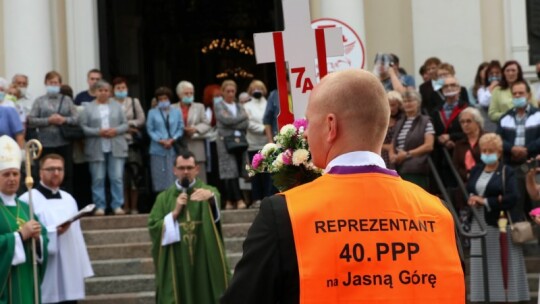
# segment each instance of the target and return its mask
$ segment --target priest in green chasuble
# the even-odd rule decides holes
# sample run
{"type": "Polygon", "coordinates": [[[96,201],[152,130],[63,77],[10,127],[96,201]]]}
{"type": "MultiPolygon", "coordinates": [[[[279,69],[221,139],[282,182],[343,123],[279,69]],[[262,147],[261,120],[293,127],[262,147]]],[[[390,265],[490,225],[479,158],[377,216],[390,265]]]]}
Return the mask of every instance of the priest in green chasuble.
{"type": "Polygon", "coordinates": [[[36,240],[36,259],[38,263],[38,277],[40,285],[44,272],[47,254],[47,233],[46,229],[37,220],[30,220],[29,206],[15,198],[20,183],[21,151],[18,145],[11,137],[1,135],[0,140],[0,303],[13,304],[28,304],[35,303],[34,292],[34,278],[32,261],[31,242],[32,237],[36,240]]]}
{"type": "Polygon", "coordinates": [[[152,242],[152,251],[156,273],[156,303],[162,304],[169,303],[187,304],[210,303],[218,303],[219,299],[227,287],[230,277],[230,273],[220,232],[220,196],[217,189],[204,183],[196,178],[199,169],[194,155],[190,152],[184,152],[176,158],[173,171],[177,179],[171,187],[159,194],[150,214],[148,223],[152,242]]]}

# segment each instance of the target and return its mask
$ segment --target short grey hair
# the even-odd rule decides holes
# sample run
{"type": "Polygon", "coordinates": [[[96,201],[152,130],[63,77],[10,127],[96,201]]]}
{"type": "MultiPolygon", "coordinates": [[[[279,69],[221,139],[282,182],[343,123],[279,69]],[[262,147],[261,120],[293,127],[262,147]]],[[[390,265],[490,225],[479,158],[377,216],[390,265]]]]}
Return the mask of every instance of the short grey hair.
{"type": "Polygon", "coordinates": [[[417,101],[418,102],[418,106],[420,107],[422,103],[422,98],[420,94],[415,90],[411,88],[410,88],[403,92],[402,95],[403,99],[413,99],[417,101]]]}
{"type": "Polygon", "coordinates": [[[464,113],[466,114],[470,114],[473,118],[473,119],[479,126],[482,131],[484,128],[484,119],[482,116],[482,115],[479,110],[473,107],[467,107],[460,112],[459,117],[460,119],[464,113]]]}
{"type": "Polygon", "coordinates": [[[109,90],[111,89],[111,85],[106,81],[102,79],[98,81],[92,86],[92,91],[95,91],[102,88],[108,88],[109,90]]]}
{"type": "Polygon", "coordinates": [[[12,78],[12,83],[14,83],[16,81],[17,77],[22,77],[26,79],[27,82],[28,80],[28,76],[24,74],[19,73],[15,74],[12,78]]]}
{"type": "Polygon", "coordinates": [[[194,91],[194,86],[191,82],[187,81],[181,81],[177,84],[176,88],[176,92],[179,97],[182,93],[183,93],[185,89],[190,88],[192,88],[194,91]]]}

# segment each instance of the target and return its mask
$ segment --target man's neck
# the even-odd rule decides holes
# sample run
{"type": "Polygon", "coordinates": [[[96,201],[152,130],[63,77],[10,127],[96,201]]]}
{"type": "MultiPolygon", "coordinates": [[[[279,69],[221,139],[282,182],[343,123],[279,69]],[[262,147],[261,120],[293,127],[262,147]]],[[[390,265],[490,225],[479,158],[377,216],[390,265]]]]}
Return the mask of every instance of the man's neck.
{"type": "Polygon", "coordinates": [[[47,185],[41,181],[40,182],[41,186],[42,186],[47,189],[54,193],[56,193],[61,189],[58,186],[56,187],[51,186],[47,185]]]}

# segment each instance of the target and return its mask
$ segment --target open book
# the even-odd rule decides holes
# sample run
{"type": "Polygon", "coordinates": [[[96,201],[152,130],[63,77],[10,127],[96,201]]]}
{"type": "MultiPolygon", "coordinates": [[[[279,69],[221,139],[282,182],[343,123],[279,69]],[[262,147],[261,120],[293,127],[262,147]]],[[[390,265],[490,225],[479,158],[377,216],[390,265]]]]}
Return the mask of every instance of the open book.
{"type": "Polygon", "coordinates": [[[89,204],[74,215],[57,226],[58,227],[60,227],[69,223],[71,223],[92,212],[95,208],[95,204],[89,204]]]}

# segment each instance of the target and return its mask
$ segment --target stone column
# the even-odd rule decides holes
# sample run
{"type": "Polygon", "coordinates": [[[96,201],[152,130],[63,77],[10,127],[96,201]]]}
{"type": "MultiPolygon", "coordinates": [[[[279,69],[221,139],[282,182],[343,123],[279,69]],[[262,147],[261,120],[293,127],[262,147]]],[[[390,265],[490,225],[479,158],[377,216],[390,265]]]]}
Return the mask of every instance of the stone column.
{"type": "Polygon", "coordinates": [[[67,0],[66,5],[67,48],[68,60],[69,84],[73,87],[74,94],[87,89],[87,72],[91,69],[96,68],[100,68],[99,53],[98,19],[97,10],[97,0],[91,0],[77,1],[67,0]]]}
{"type": "Polygon", "coordinates": [[[3,9],[4,47],[5,76],[10,82],[13,75],[17,73],[26,74],[29,78],[29,94],[35,98],[45,93],[44,84],[44,75],[53,68],[53,55],[51,25],[51,4],[50,0],[3,0],[3,9]]]}

